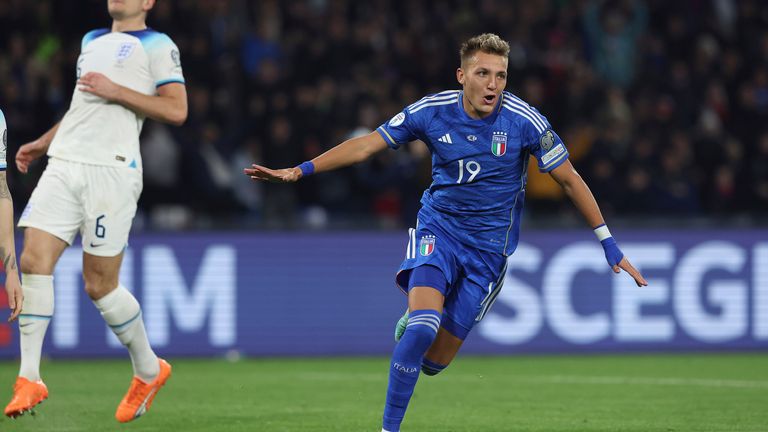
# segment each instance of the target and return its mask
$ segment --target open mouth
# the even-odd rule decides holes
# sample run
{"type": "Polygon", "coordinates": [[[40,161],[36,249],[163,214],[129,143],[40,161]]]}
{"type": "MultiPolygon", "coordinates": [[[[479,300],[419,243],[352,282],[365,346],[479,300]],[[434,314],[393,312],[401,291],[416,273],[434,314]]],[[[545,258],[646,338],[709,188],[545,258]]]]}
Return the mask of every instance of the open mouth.
{"type": "Polygon", "coordinates": [[[496,95],[487,95],[483,97],[484,102],[489,105],[494,103],[496,98],[496,95]]]}

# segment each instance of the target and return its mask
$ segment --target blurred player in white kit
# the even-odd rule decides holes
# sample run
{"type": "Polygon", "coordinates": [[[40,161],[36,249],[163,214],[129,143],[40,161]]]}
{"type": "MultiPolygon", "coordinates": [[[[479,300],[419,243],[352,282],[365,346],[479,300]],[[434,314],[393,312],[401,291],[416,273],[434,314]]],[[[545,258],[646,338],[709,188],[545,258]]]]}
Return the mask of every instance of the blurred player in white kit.
{"type": "Polygon", "coordinates": [[[54,267],[65,248],[72,244],[78,231],[82,237],[85,290],[107,323],[130,353],[134,374],[130,387],[117,408],[116,420],[128,422],[144,414],[171,373],[171,365],[156,356],[149,344],[138,301],[118,280],[123,253],[142,188],[142,163],[139,148],[139,134],[146,117],[174,125],[181,125],[187,118],[187,97],[178,48],[168,36],[146,27],[146,17],[156,0],[108,0],[108,11],[113,20],[111,28],[93,30],[84,36],[77,66],[77,81],[70,107],[61,121],[38,139],[22,146],[16,154],[16,166],[25,174],[31,162],[47,153],[48,164],[21,217],[19,226],[25,228],[23,250],[20,261],[24,302],[19,316],[21,364],[12,399],[4,411],[7,416],[16,417],[30,410],[48,397],[48,391],[41,378],[39,368],[43,339],[54,310],[54,267]]]}

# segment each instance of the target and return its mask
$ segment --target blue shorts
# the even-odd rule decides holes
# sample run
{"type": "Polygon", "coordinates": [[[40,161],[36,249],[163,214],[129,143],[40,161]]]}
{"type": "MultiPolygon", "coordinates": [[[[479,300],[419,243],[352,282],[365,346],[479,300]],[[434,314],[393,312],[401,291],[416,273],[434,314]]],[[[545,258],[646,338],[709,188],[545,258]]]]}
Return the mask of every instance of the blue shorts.
{"type": "Polygon", "coordinates": [[[506,257],[499,253],[485,251],[466,246],[434,224],[419,224],[417,229],[409,229],[409,241],[405,259],[402,263],[396,277],[397,286],[406,293],[414,286],[430,286],[440,291],[445,297],[441,326],[458,338],[464,340],[476,323],[480,322],[493,304],[503,285],[506,268],[506,257]],[[419,271],[412,271],[420,267],[419,271]]]}

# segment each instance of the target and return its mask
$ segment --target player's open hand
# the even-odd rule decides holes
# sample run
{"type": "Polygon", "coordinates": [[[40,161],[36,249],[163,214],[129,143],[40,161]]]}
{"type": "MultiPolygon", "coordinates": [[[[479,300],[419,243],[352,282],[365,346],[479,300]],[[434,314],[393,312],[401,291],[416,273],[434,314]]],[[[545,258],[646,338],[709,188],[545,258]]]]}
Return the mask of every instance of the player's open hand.
{"type": "Polygon", "coordinates": [[[15,162],[18,170],[22,173],[27,173],[31,162],[45,154],[47,148],[40,139],[22,145],[17,152],[15,158],[15,162]]]}
{"type": "Polygon", "coordinates": [[[243,173],[254,180],[265,181],[276,183],[287,183],[294,182],[300,179],[302,175],[301,170],[297,167],[274,170],[253,163],[252,168],[245,168],[243,173]]]}
{"type": "Polygon", "coordinates": [[[620,273],[622,269],[629,274],[634,280],[638,287],[649,285],[640,272],[630,263],[626,257],[623,257],[619,264],[613,266],[612,268],[615,273],[620,273]]]}
{"type": "Polygon", "coordinates": [[[81,77],[77,82],[77,88],[81,91],[93,94],[109,101],[114,101],[118,99],[121,87],[101,73],[93,72],[89,72],[81,77]]]}

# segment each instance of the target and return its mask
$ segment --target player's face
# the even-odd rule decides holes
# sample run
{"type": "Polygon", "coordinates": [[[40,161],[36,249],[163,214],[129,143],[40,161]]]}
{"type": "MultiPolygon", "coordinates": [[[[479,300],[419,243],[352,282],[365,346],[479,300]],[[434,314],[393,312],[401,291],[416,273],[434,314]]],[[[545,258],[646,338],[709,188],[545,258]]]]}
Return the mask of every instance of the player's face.
{"type": "Polygon", "coordinates": [[[463,87],[464,93],[463,103],[465,111],[472,117],[477,118],[485,117],[493,112],[502,92],[506,88],[508,59],[504,56],[482,52],[478,52],[457,70],[457,79],[463,87]]]}
{"type": "Polygon", "coordinates": [[[113,19],[120,20],[135,17],[140,15],[151,9],[154,4],[154,0],[108,0],[108,10],[110,15],[113,19]]]}

